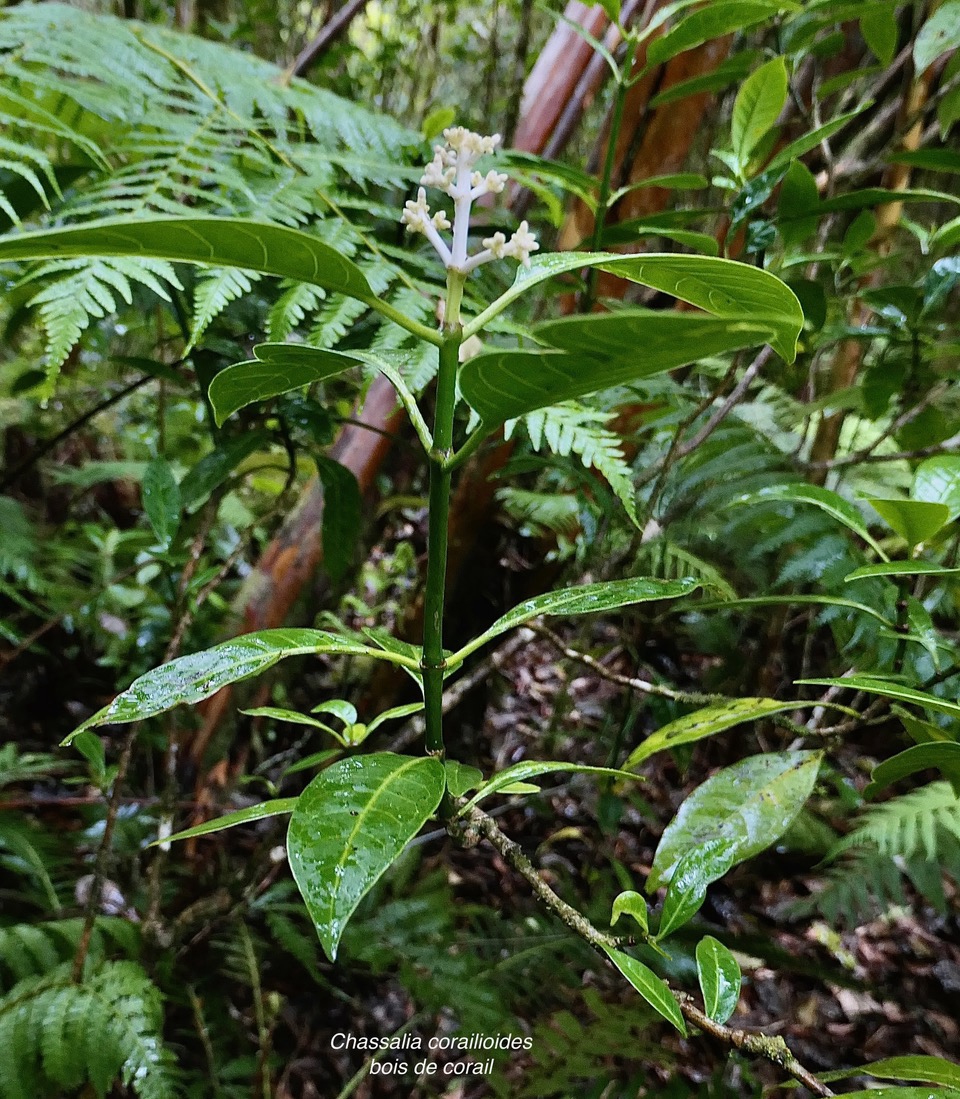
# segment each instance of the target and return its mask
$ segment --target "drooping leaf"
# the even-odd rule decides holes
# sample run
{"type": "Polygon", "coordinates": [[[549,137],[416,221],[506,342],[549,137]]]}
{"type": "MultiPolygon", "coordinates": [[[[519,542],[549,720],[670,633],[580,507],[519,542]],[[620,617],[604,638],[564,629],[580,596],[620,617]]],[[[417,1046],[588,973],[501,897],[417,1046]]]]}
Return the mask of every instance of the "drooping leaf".
{"type": "Polygon", "coordinates": [[[540,789],[536,786],[531,790],[512,790],[528,779],[539,775],[562,772],[601,774],[638,781],[637,775],[615,768],[597,767],[562,761],[540,761],[530,760],[517,763],[498,772],[491,778],[480,785],[470,800],[459,810],[457,815],[461,815],[480,802],[496,793],[521,792],[536,792],[540,789]]]}
{"type": "Polygon", "coordinates": [[[868,1075],[880,1079],[895,1079],[930,1083],[960,1090],[960,1065],[940,1057],[929,1055],[906,1055],[881,1060],[855,1069],[856,1074],[868,1075]]]}
{"type": "Polygon", "coordinates": [[[782,10],[796,10],[796,4],[775,0],[716,0],[708,5],[698,9],[681,20],[669,31],[651,43],[648,50],[649,61],[662,63],[682,52],[729,33],[742,30],[773,16],[782,10]]]}
{"type": "Polygon", "coordinates": [[[360,487],[354,474],[340,463],[322,456],[316,456],[315,461],[324,490],[322,521],[322,540],[324,555],[324,565],[331,579],[336,583],[346,575],[355,558],[362,523],[360,487]]]}
{"type": "Polygon", "coordinates": [[[854,109],[841,114],[789,143],[777,152],[766,165],[764,173],[775,172],[786,167],[843,128],[855,117],[871,104],[863,103],[854,109]]]}
{"type": "Polygon", "coordinates": [[[925,22],[916,38],[913,49],[914,65],[917,72],[922,73],[946,51],[960,47],[960,0],[946,0],[925,22]]]}
{"type": "Polygon", "coordinates": [[[525,601],[494,622],[488,629],[450,656],[447,662],[448,671],[454,670],[469,655],[496,637],[541,615],[575,615],[608,611],[641,603],[682,597],[691,593],[699,587],[698,581],[689,579],[666,581],[643,577],[577,586],[552,592],[525,601]]]}
{"type": "Polygon", "coordinates": [[[296,797],[271,800],[233,812],[176,833],[168,837],[155,840],[150,846],[177,841],[210,834],[239,825],[279,815],[292,813],[298,800],[296,797]]]}
{"type": "Polygon", "coordinates": [[[737,859],[737,842],[729,837],[720,836],[691,848],[677,862],[669,882],[657,934],[658,941],[663,939],[688,921],[700,908],[704,902],[709,885],[727,873],[737,859]]]}
{"type": "Polygon", "coordinates": [[[960,704],[889,680],[882,677],[862,674],[841,678],[814,679],[798,681],[800,685],[838,686],[891,698],[904,702],[912,703],[956,718],[960,716],[960,704]]]}
{"type": "Polygon", "coordinates": [[[254,347],[255,359],[238,363],[226,368],[215,375],[208,389],[208,397],[214,410],[217,424],[221,426],[230,415],[249,404],[269,399],[324,379],[332,377],[360,364],[360,360],[348,354],[301,344],[285,343],[266,343],[254,347]]]}
{"type": "Polygon", "coordinates": [[[239,711],[247,716],[268,718],[274,720],[309,726],[327,732],[332,732],[329,726],[303,713],[285,708],[270,706],[262,706],[239,711]]]}
{"type": "Polygon", "coordinates": [[[548,349],[491,351],[474,357],[463,366],[460,379],[461,392],[489,430],[504,422],[548,406],[618,385],[624,385],[708,356],[757,345],[773,337],[771,329],[760,325],[673,312],[654,312],[643,310],[572,317],[539,325],[534,334],[565,353],[548,349]]]}
{"type": "Polygon", "coordinates": [[[706,936],[697,944],[696,959],[699,983],[703,995],[705,1012],[713,1021],[723,1024],[734,1014],[739,1001],[742,977],[739,964],[729,949],[712,936],[706,936]]]}
{"type": "Polygon", "coordinates": [[[291,869],[328,957],[333,961],[345,926],[360,901],[439,806],[445,787],[445,769],[440,761],[432,757],[406,757],[387,752],[341,760],[318,775],[299,797],[288,831],[288,853],[291,869]]]}
{"type": "Polygon", "coordinates": [[[652,892],[670,880],[679,862],[687,852],[715,839],[732,842],[733,865],[753,856],[777,841],[794,820],[812,790],[822,757],[822,752],[789,751],[752,756],[715,774],[689,795],[661,837],[647,884],[647,891],[652,892]]]}
{"type": "Polygon", "coordinates": [[[949,510],[949,521],[955,520],[960,514],[960,455],[940,455],[925,460],[916,468],[911,495],[914,500],[944,504],[949,510]]]}
{"type": "Polygon", "coordinates": [[[417,665],[407,656],[376,649],[345,636],[314,629],[271,629],[245,635],[198,653],[182,657],[151,670],[138,678],[108,705],[90,717],[62,742],[66,746],[79,731],[106,724],[125,723],[149,718],[181,704],[192,704],[212,695],[223,687],[261,673],[287,657],[316,654],[364,655],[413,668],[417,665]]]}
{"type": "Polygon", "coordinates": [[[921,560],[915,561],[899,561],[880,563],[863,566],[850,573],[843,579],[848,582],[858,579],[882,576],[936,576],[960,574],[960,567],[948,567],[921,560]]]}
{"type": "Polygon", "coordinates": [[[893,530],[904,538],[911,547],[923,542],[934,536],[948,521],[950,513],[947,504],[915,500],[869,498],[868,502],[877,511],[893,530]]]}
{"type": "Polygon", "coordinates": [[[758,698],[738,698],[704,708],[675,720],[662,727],[644,740],[628,757],[622,766],[626,770],[633,769],[657,752],[702,739],[743,723],[760,720],[774,714],[796,709],[798,702],[758,698]]]}
{"type": "Polygon", "coordinates": [[[675,1027],[684,1037],[688,1033],[682,1014],[675,998],[666,983],[644,964],[624,953],[611,947],[604,946],[603,949],[617,968],[648,1004],[675,1027]]]}
{"type": "Polygon", "coordinates": [[[126,217],[103,219],[80,226],[23,233],[0,238],[0,262],[62,257],[127,256],[188,262],[213,267],[236,267],[313,284],[369,303],[376,297],[361,270],[340,252],[310,234],[281,225],[242,218],[173,215],[140,217],[133,221],[126,217]]]}
{"type": "Polygon", "coordinates": [[[931,768],[936,768],[947,778],[960,798],[960,743],[945,741],[916,745],[901,752],[880,764],[872,771],[870,783],[864,792],[865,798],[871,798],[879,792],[904,777],[931,768]]]}
{"type": "Polygon", "coordinates": [[[785,58],[778,56],[758,68],[742,85],[734,103],[731,127],[731,137],[734,157],[741,167],[746,165],[754,148],[775,124],[786,102],[788,82],[785,58]]]}
{"type": "Polygon", "coordinates": [[[838,597],[822,595],[796,594],[792,593],[788,595],[761,596],[711,602],[704,602],[698,605],[702,610],[725,609],[754,606],[792,605],[831,606],[843,607],[854,610],[873,618],[892,630],[896,624],[887,619],[881,612],[868,604],[838,597]]]}
{"type": "Polygon", "coordinates": [[[636,891],[628,890],[620,893],[614,900],[612,907],[610,923],[612,927],[617,924],[621,915],[626,914],[632,917],[640,927],[645,936],[648,932],[649,927],[648,910],[645,898],[636,891]]]}
{"type": "Polygon", "coordinates": [[[899,35],[899,29],[896,16],[896,3],[891,0],[889,3],[868,5],[861,16],[859,22],[860,29],[866,43],[882,65],[889,66],[895,54],[899,35]]]}
{"type": "Polygon", "coordinates": [[[149,463],[144,472],[142,486],[142,500],[147,517],[159,541],[165,546],[169,545],[179,526],[181,510],[181,495],[179,486],[169,462],[165,458],[159,457],[149,463]]]}

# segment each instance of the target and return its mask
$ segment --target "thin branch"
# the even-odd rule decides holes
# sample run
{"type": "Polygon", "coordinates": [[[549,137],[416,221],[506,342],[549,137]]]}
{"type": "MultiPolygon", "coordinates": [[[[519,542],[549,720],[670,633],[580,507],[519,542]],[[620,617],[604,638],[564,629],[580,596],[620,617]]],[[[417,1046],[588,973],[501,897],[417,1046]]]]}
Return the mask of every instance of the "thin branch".
{"type": "Polygon", "coordinates": [[[303,76],[313,65],[348,28],[351,22],[366,7],[366,0],[348,0],[324,25],[314,39],[303,48],[284,75],[284,83],[289,83],[292,78],[303,76]]]}
{"type": "Polygon", "coordinates": [[[913,450],[896,452],[892,454],[876,454],[864,451],[842,457],[815,461],[809,461],[803,464],[810,469],[833,469],[858,464],[879,463],[918,459],[960,450],[960,432],[941,442],[913,450]]]}

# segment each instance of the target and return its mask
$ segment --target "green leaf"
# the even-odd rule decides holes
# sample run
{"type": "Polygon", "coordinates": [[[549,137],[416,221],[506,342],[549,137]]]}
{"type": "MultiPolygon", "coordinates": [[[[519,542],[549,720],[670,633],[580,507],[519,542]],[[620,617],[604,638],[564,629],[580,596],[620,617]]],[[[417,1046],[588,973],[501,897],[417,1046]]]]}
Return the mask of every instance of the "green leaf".
{"type": "Polygon", "coordinates": [[[178,705],[196,703],[228,685],[261,673],[287,657],[318,654],[365,655],[416,669],[416,663],[409,657],[361,644],[349,637],[311,629],[270,629],[244,635],[201,652],[178,658],[142,675],[108,705],[90,717],[61,743],[67,746],[80,731],[105,724],[126,723],[152,717],[178,705]]]}
{"type": "Polygon", "coordinates": [[[697,944],[696,959],[699,983],[703,996],[705,1012],[713,1021],[723,1024],[734,1014],[739,1001],[742,977],[739,964],[728,948],[712,936],[706,936],[697,944]]]}
{"type": "Polygon", "coordinates": [[[440,761],[430,756],[415,758],[386,753],[342,759],[314,778],[298,799],[288,830],[288,855],[292,871],[327,956],[334,961],[343,929],[360,901],[437,809],[445,790],[445,770],[440,761]]]}
{"type": "Polygon", "coordinates": [[[955,174],[960,173],[960,152],[948,149],[922,149],[909,152],[900,151],[892,153],[885,158],[891,163],[906,164],[918,168],[935,171],[941,171],[955,174]]]}
{"type": "Polygon", "coordinates": [[[682,52],[729,33],[742,30],[773,16],[782,10],[796,10],[796,4],[774,0],[714,0],[710,4],[694,12],[680,21],[664,35],[651,43],[648,49],[648,60],[654,63],[662,63],[682,52]]]}
{"type": "Polygon", "coordinates": [[[879,792],[904,777],[929,768],[937,768],[950,783],[960,798],[960,743],[952,742],[922,743],[909,748],[878,765],[871,774],[871,781],[864,792],[866,798],[872,798],[879,792]]]}
{"type": "Polygon", "coordinates": [[[737,504],[771,501],[806,503],[816,506],[842,523],[868,543],[885,562],[889,559],[870,534],[866,524],[856,508],[836,492],[817,486],[797,483],[770,486],[757,492],[741,496],[733,502],[737,504]]]}
{"type": "Polygon", "coordinates": [[[945,504],[949,511],[949,521],[956,519],[960,514],[960,455],[942,455],[927,459],[919,465],[915,472],[911,496],[914,500],[945,504]]]}
{"type": "Polygon", "coordinates": [[[105,750],[102,738],[90,732],[82,732],[74,738],[73,745],[90,764],[94,775],[98,780],[103,778],[106,772],[105,750]]]}
{"type": "Polygon", "coordinates": [[[360,360],[354,356],[335,351],[300,344],[286,343],[265,343],[254,347],[255,359],[235,364],[226,368],[215,375],[208,389],[208,398],[214,410],[217,423],[220,427],[231,414],[250,404],[265,400],[337,375],[360,364],[360,360]]]}
{"type": "Polygon", "coordinates": [[[355,475],[343,465],[329,458],[317,456],[315,462],[324,490],[322,521],[322,540],[324,555],[324,567],[335,584],[344,578],[355,558],[362,522],[360,489],[355,475]]]}
{"type": "Polygon", "coordinates": [[[454,670],[469,655],[496,637],[542,615],[574,615],[603,612],[647,602],[678,598],[689,594],[699,587],[699,583],[691,579],[666,581],[645,577],[576,586],[548,593],[523,602],[498,619],[485,631],[448,658],[447,663],[448,672],[454,670]]]}
{"type": "Polygon", "coordinates": [[[308,726],[327,732],[333,732],[327,725],[309,716],[293,710],[270,706],[263,706],[239,711],[247,716],[258,717],[265,717],[270,719],[308,726]]]}
{"type": "Polygon", "coordinates": [[[960,0],[946,0],[924,24],[916,38],[913,50],[914,65],[918,74],[924,72],[932,63],[949,50],[960,47],[960,0]]]}
{"type": "Polygon", "coordinates": [[[877,206],[892,201],[911,203],[960,203],[960,198],[947,192],[925,189],[894,190],[877,187],[846,192],[819,203],[818,214],[839,212],[877,206]]]}
{"type": "Polygon", "coordinates": [[[460,378],[461,392],[489,431],[504,422],[546,407],[619,385],[628,385],[641,379],[713,355],[762,344],[772,335],[769,327],[674,312],[620,311],[562,319],[539,326],[534,335],[561,350],[508,350],[485,352],[464,363],[460,378]]]}
{"type": "Polygon", "coordinates": [[[452,797],[461,797],[469,791],[477,788],[483,781],[483,773],[480,769],[452,760],[446,760],[445,765],[447,789],[452,797]]]}
{"type": "Polygon", "coordinates": [[[413,715],[422,711],[425,708],[423,702],[415,702],[391,708],[376,716],[367,726],[368,735],[386,721],[402,719],[413,715]]]}
{"type": "Polygon", "coordinates": [[[316,714],[320,713],[333,715],[346,725],[350,725],[356,723],[358,719],[358,714],[354,705],[348,701],[341,699],[334,699],[323,702],[312,708],[311,713],[316,714]]]}
{"type": "Polygon", "coordinates": [[[880,563],[863,566],[850,573],[844,578],[846,583],[857,579],[881,576],[914,576],[921,575],[934,576],[960,574],[960,567],[950,567],[938,565],[927,561],[918,560],[916,561],[899,561],[880,563]]]}
{"type": "Polygon", "coordinates": [[[529,268],[519,267],[513,286],[463,328],[465,337],[474,334],[512,302],[544,280],[589,266],[672,295],[717,317],[767,328],[774,334],[770,345],[787,361],[792,363],[796,354],[796,343],[803,326],[803,314],[798,300],[787,285],[770,273],[749,265],[721,258],[676,254],[653,254],[618,256],[607,253],[550,253],[532,258],[529,268]]]}
{"type": "Polygon", "coordinates": [[[742,169],[747,163],[753,150],[775,124],[786,102],[788,81],[785,58],[778,56],[758,68],[743,84],[735,99],[731,127],[731,137],[734,156],[742,169]]]}
{"type": "Polygon", "coordinates": [[[633,769],[657,752],[697,741],[743,723],[760,720],[774,714],[796,709],[799,704],[795,701],[784,701],[760,698],[737,698],[718,704],[709,706],[670,722],[649,736],[631,753],[623,764],[625,770],[633,769]]]}
{"type": "MultiPolygon", "coordinates": [[[[960,1099],[960,1090],[949,1088],[932,1093],[929,1088],[893,1086],[867,1089],[844,1093],[844,1099],[960,1099]]],[[[857,1073],[862,1073],[863,1069],[856,1069],[857,1073]]]]}
{"type": "Polygon", "coordinates": [[[882,1079],[897,1079],[924,1082],[960,1089],[960,1065],[939,1057],[928,1055],[906,1055],[881,1060],[858,1068],[854,1072],[882,1079]]]}
{"type": "Polygon", "coordinates": [[[713,840],[729,840],[733,845],[733,864],[751,857],[776,842],[794,820],[812,790],[822,758],[822,752],[789,751],[753,756],[718,772],[699,787],[682,803],[674,819],[666,828],[657,849],[647,884],[648,894],[668,882],[684,854],[713,840]]]}
{"type": "Polygon", "coordinates": [[[904,538],[911,547],[923,542],[934,536],[949,520],[950,510],[946,504],[914,500],[868,498],[868,502],[888,524],[893,530],[904,538]]]}
{"type": "MultiPolygon", "coordinates": [[[[562,772],[585,773],[607,775],[637,781],[639,776],[620,769],[590,766],[560,761],[536,761],[530,760],[517,763],[498,772],[490,779],[480,785],[470,800],[458,810],[458,816],[466,812],[481,801],[497,793],[507,793],[514,785],[518,786],[528,779],[539,775],[562,772]]],[[[532,790],[515,792],[539,792],[539,787],[532,790]]]]}
{"type": "Polygon", "coordinates": [[[149,846],[172,842],[209,834],[250,822],[293,812],[299,798],[292,797],[272,800],[229,813],[217,818],[176,833],[170,836],[153,841],[149,846]]]}
{"type": "Polygon", "coordinates": [[[148,519],[158,539],[164,546],[168,546],[176,533],[180,523],[181,503],[180,488],[169,463],[163,457],[158,457],[149,463],[144,472],[142,486],[142,501],[148,519]]]}
{"type": "Polygon", "coordinates": [[[875,4],[867,6],[859,21],[860,30],[866,43],[883,66],[889,66],[895,54],[899,35],[896,13],[896,2],[883,4],[875,4]]]}
{"type": "Polygon", "coordinates": [[[649,968],[632,957],[618,950],[604,945],[603,949],[617,968],[649,1005],[676,1028],[683,1036],[687,1036],[687,1029],[677,1002],[667,984],[649,968]]]}
{"type": "Polygon", "coordinates": [[[678,861],[669,882],[656,938],[660,941],[684,924],[698,911],[704,902],[709,885],[726,874],[736,861],[737,851],[736,841],[728,837],[718,837],[691,848],[678,861]]]}
{"type": "Polygon", "coordinates": [[[619,21],[621,8],[621,0],[597,0],[610,20],[615,23],[619,21]]]}
{"type": "Polygon", "coordinates": [[[205,502],[214,490],[220,486],[237,466],[253,453],[266,447],[270,438],[268,432],[252,430],[246,432],[237,438],[229,439],[199,460],[186,474],[180,483],[180,491],[184,510],[192,512],[205,502]]]}
{"type": "Polygon", "coordinates": [[[886,619],[883,614],[868,604],[836,597],[804,594],[790,594],[782,596],[770,596],[752,597],[712,602],[703,602],[698,605],[699,610],[728,609],[753,606],[792,605],[813,605],[845,607],[857,611],[875,619],[893,631],[895,624],[886,619]]]}
{"type": "Polygon", "coordinates": [[[176,216],[122,217],[90,222],[81,226],[18,234],[0,238],[0,262],[49,258],[130,256],[188,262],[212,267],[231,266],[317,285],[369,303],[376,297],[361,270],[341,253],[307,232],[252,219],[199,216],[176,216]]]}
{"type": "Polygon", "coordinates": [[[766,165],[764,169],[765,173],[775,172],[789,165],[843,128],[851,120],[871,105],[868,101],[852,110],[836,116],[828,122],[812,130],[784,146],[766,165]]]}
{"type": "Polygon", "coordinates": [[[613,903],[610,922],[611,926],[616,925],[621,915],[625,913],[633,918],[641,928],[643,935],[647,935],[649,929],[648,908],[645,898],[638,892],[630,890],[621,892],[615,899],[613,903]]]}
{"type": "Polygon", "coordinates": [[[797,681],[800,685],[838,686],[916,704],[925,708],[954,717],[960,717],[960,704],[887,680],[882,677],[862,674],[840,678],[816,679],[797,681]]]}

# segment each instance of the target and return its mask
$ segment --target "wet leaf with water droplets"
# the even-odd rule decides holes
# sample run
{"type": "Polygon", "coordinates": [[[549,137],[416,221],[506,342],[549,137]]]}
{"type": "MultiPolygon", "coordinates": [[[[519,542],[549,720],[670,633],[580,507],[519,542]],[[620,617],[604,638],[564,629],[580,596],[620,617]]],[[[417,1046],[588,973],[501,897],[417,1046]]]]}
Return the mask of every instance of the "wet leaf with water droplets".
{"type": "Polygon", "coordinates": [[[334,961],[345,925],[359,903],[439,805],[445,789],[446,773],[440,761],[432,757],[406,757],[387,752],[341,760],[317,776],[301,794],[291,819],[288,834],[288,855],[291,868],[327,956],[334,961]]]}
{"type": "Polygon", "coordinates": [[[699,981],[704,1000],[705,1013],[713,1020],[721,1024],[726,1023],[736,1009],[739,1000],[742,978],[739,964],[729,949],[712,936],[706,936],[696,947],[696,958],[699,981]]]}

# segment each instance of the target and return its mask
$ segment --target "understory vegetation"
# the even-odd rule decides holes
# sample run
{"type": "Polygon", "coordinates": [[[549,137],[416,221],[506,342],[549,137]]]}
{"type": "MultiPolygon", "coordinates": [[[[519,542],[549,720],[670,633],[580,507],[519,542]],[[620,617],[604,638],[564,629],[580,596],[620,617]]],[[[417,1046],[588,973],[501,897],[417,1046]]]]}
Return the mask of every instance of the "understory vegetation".
{"type": "Polygon", "coordinates": [[[310,5],[252,0],[17,5],[0,11],[0,1096],[508,1099],[759,1096],[774,1088],[897,1099],[960,1098],[960,197],[960,0],[721,0],[683,3],[384,0],[310,5]]]}

